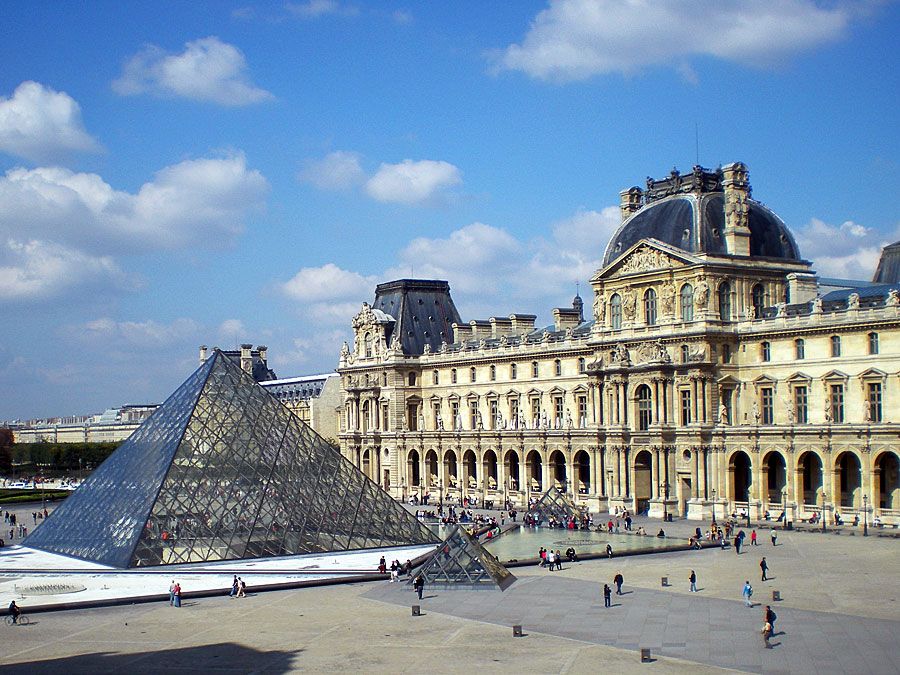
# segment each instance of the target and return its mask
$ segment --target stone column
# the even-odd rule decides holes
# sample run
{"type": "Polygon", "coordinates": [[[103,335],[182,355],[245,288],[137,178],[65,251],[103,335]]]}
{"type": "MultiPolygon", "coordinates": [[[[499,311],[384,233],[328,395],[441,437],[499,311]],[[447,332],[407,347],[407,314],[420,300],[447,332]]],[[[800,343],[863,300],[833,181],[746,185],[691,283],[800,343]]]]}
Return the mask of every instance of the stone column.
{"type": "Polygon", "coordinates": [[[660,499],[659,484],[661,480],[660,473],[660,466],[659,466],[661,451],[657,449],[652,449],[650,455],[651,453],[651,499],[660,499]]]}

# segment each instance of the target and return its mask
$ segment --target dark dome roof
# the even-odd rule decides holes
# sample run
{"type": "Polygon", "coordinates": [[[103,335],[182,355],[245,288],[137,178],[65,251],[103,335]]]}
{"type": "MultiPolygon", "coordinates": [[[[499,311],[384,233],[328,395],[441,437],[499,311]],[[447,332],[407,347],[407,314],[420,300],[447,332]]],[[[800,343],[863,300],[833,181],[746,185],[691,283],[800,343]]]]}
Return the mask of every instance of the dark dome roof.
{"type": "MultiPolygon", "coordinates": [[[[603,266],[610,264],[641,239],[653,238],[691,253],[728,254],[724,234],[725,226],[724,195],[721,191],[712,193],[677,195],[651,202],[625,221],[611,239],[606,249],[603,266]]],[[[749,199],[750,256],[801,260],[799,249],[786,225],[779,217],[761,203],[749,199]]]]}

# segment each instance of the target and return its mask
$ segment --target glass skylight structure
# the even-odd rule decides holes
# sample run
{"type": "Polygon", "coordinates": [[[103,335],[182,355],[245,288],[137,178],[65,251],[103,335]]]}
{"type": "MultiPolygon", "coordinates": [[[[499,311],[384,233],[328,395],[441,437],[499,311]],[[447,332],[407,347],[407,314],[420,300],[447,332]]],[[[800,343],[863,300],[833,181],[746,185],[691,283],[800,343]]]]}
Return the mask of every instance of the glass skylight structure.
{"type": "Polygon", "coordinates": [[[80,558],[119,568],[257,558],[384,547],[436,544],[440,539],[254,381],[232,361],[217,351],[23,543],[27,546],[80,558]]]}

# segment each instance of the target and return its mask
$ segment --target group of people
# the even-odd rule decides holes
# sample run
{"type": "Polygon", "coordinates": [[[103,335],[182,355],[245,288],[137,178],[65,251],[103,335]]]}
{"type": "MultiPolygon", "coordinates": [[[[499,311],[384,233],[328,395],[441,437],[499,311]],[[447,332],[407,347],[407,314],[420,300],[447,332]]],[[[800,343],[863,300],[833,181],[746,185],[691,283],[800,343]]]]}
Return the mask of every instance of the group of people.
{"type": "Polygon", "coordinates": [[[236,575],[234,576],[229,596],[232,598],[246,597],[246,584],[244,580],[236,575]]]}
{"type": "MultiPolygon", "coordinates": [[[[555,569],[558,570],[562,570],[562,556],[559,550],[545,549],[544,547],[540,547],[539,554],[540,559],[539,566],[543,568],[547,568],[551,571],[555,569]]],[[[572,549],[573,553],[574,555],[574,549],[572,549]]]]}
{"type": "MultiPolygon", "coordinates": [[[[613,578],[613,583],[616,587],[616,594],[622,596],[622,586],[624,582],[624,578],[620,570],[613,578]]],[[[612,590],[609,584],[604,584],[603,592],[604,602],[604,606],[607,608],[612,607],[611,602],[612,590]]]]}
{"type": "Polygon", "coordinates": [[[175,607],[181,607],[182,589],[181,584],[172,579],[169,589],[169,605],[175,607]]]}

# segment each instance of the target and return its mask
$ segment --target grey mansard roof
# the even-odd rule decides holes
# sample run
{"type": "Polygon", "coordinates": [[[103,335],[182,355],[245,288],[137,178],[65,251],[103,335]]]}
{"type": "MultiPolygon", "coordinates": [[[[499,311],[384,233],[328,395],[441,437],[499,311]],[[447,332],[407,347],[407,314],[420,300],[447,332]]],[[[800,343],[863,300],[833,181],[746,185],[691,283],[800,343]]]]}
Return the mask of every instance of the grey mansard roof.
{"type": "MultiPolygon", "coordinates": [[[[727,254],[725,243],[725,201],[723,192],[673,195],[647,204],[625,221],[611,239],[606,249],[603,266],[609,265],[641,239],[656,239],[691,253],[727,254]]],[[[750,256],[796,260],[801,260],[799,248],[784,222],[772,210],[750,198],[749,203],[750,256]]]]}
{"type": "Polygon", "coordinates": [[[883,248],[876,272],[873,278],[873,282],[883,284],[896,284],[900,283],[900,242],[896,242],[883,248]]]}
{"type": "Polygon", "coordinates": [[[382,312],[395,320],[387,339],[390,344],[395,335],[399,337],[404,355],[422,355],[427,343],[432,351],[438,351],[442,343],[452,341],[452,323],[461,323],[460,316],[450,295],[449,283],[445,281],[402,279],[381,284],[376,287],[376,296],[372,308],[375,313],[382,312]]]}

